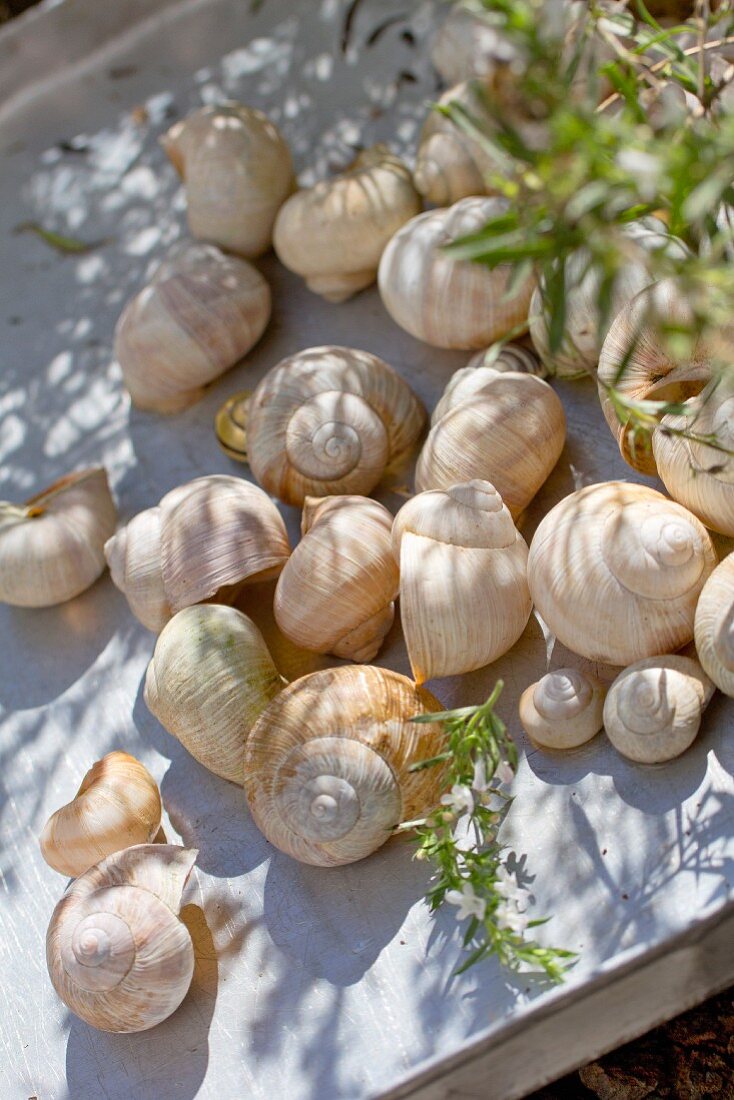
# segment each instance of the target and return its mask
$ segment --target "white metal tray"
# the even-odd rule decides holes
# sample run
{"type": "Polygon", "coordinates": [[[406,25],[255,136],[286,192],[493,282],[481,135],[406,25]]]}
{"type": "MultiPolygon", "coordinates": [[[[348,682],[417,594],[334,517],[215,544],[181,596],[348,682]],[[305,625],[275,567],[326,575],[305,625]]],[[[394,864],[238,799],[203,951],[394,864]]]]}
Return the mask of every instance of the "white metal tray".
{"type": "MultiPolygon", "coordinates": [[[[626,764],[601,736],[583,750],[558,758],[530,749],[514,718],[518,694],[546,665],[546,645],[534,619],[514,650],[489,670],[433,685],[446,705],[480,701],[500,674],[507,683],[501,704],[521,747],[517,800],[504,836],[518,853],[528,852],[539,914],[554,913],[543,939],[579,951],[579,961],[562,989],[549,990],[487,962],[456,980],[451,976],[460,958],[460,930],[451,913],[431,918],[423,901],[428,873],[403,840],[359,864],[333,871],[304,867],[271,850],[249,819],[241,790],[207,773],[149,716],[140,685],[154,643],[106,576],[80,598],[54,610],[0,610],[0,780],[2,784],[0,926],[2,1064],[0,1094],[7,1098],[149,1100],[279,1095],[294,1100],[377,1096],[514,1098],[732,982],[732,704],[716,696],[697,744],[680,760],[657,770],[626,764]],[[162,785],[167,838],[200,849],[186,916],[196,932],[198,963],[193,987],[177,1014],[148,1034],[113,1036],[93,1031],[64,1010],[47,979],[43,947],[47,922],[66,883],[41,860],[36,839],[48,813],[70,797],[90,763],[115,747],[141,757],[162,785]]],[[[260,265],[274,289],[274,321],[247,363],[224,377],[196,407],[171,419],[132,411],[111,358],[112,328],[124,302],[144,281],[168,244],[185,234],[181,187],[155,139],[171,121],[203,103],[230,96],[262,107],[283,128],[306,180],[349,161],[353,147],[383,138],[409,153],[435,83],[425,47],[442,5],[436,2],[225,0],[69,0],[43,6],[0,33],[0,249],[0,497],[22,500],[74,467],[103,462],[125,521],[178,483],[208,472],[240,472],[218,449],[211,429],[214,412],[227,395],[252,384],[282,356],[316,343],[349,343],[387,358],[431,407],[464,354],[440,353],[408,337],[389,320],[373,288],[344,306],[324,304],[267,256],[260,265]],[[63,256],[15,226],[30,220],[72,236],[110,242],[84,256],[63,256]]],[[[620,460],[590,385],[558,385],[569,418],[569,441],[555,472],[528,512],[523,529],[528,539],[540,517],[578,482],[635,476],[620,460]]],[[[276,637],[265,598],[255,610],[287,676],[310,668],[276,637]]],[[[396,627],[378,661],[407,673],[407,660],[396,627]]],[[[395,509],[402,498],[388,491],[382,498],[395,509]]],[[[298,516],[285,509],[294,537],[298,516]]]]}

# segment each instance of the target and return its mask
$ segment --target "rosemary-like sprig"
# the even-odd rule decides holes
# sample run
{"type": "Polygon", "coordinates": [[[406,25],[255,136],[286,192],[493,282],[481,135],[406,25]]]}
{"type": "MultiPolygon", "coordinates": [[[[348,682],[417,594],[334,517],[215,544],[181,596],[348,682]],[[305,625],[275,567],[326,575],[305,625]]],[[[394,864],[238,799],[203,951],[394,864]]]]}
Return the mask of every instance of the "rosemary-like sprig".
{"type": "Polygon", "coordinates": [[[404,828],[415,828],[418,842],[417,858],[431,861],[436,873],[427,897],[432,911],[447,903],[456,907],[457,920],[470,919],[463,940],[469,955],[455,973],[459,974],[491,954],[511,970],[536,971],[559,983],[574,952],[540,945],[526,933],[549,919],[531,919],[528,912],[528,895],[517,862],[510,866],[506,850],[498,838],[499,829],[514,800],[504,788],[517,770],[517,750],[495,708],[504,684],[499,680],[485,703],[444,712],[419,715],[412,722],[443,722],[447,736],[447,750],[435,758],[414,763],[412,771],[442,765],[446,770],[446,784],[450,789],[436,809],[423,821],[405,823],[404,828]]]}

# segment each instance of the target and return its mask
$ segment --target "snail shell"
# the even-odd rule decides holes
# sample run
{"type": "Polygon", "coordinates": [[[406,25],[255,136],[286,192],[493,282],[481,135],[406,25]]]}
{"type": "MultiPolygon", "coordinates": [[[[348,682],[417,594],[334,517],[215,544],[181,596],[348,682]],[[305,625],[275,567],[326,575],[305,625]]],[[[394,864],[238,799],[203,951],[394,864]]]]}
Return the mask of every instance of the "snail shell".
{"type": "Polygon", "coordinates": [[[194,948],[187,928],[178,918],[182,893],[198,853],[171,845],[145,844],[132,847],[109,856],[75,880],[54,909],[47,935],[47,965],[54,988],[65,1005],[85,1022],[106,1032],[127,1033],[147,1030],[172,1015],[187,993],[194,970],[194,948]]]}
{"type": "Polygon", "coordinates": [[[598,679],[576,668],[562,668],[545,674],[540,680],[526,688],[520,699],[519,708],[520,721],[532,742],[541,748],[563,750],[576,748],[592,739],[601,730],[603,723],[603,711],[606,688],[598,679]]]}
{"type": "Polygon", "coordinates": [[[616,665],[627,665],[655,654],[674,651],[692,640],[695,606],[703,585],[717,562],[710,536],[699,520],[684,508],[645,486],[610,481],[581,489],[562,500],[542,520],[529,547],[528,578],[534,605],[553,634],[569,649],[589,659],[616,665]]]}
{"type": "MultiPolygon", "coordinates": [[[[500,172],[500,165],[479,141],[459,127],[453,119],[431,108],[421,131],[414,173],[415,188],[427,201],[442,206],[448,206],[466,197],[491,194],[494,189],[489,181],[491,176],[500,172]]],[[[456,104],[465,110],[486,133],[494,133],[497,128],[496,119],[487,102],[487,91],[475,82],[459,83],[442,95],[439,101],[440,105],[456,104]]]]}
{"type": "Polygon", "coordinates": [[[489,367],[500,372],[524,373],[536,376],[543,379],[547,377],[547,371],[535,351],[523,345],[510,343],[503,346],[500,352],[496,353],[496,345],[478,352],[470,358],[466,365],[465,370],[481,367],[489,367]]]}
{"type": "Polygon", "coordinates": [[[486,665],[504,654],[520,637],[528,621],[532,607],[527,581],[528,550],[499,494],[488,481],[475,480],[452,488],[418,494],[404,505],[396,517],[393,532],[394,552],[400,564],[401,619],[413,675],[418,685],[434,677],[464,673],[486,665]]]}
{"type": "Polygon", "coordinates": [[[414,217],[397,232],[383,252],[378,273],[379,288],[383,303],[395,322],[415,337],[437,347],[473,350],[486,347],[526,321],[530,297],[534,286],[534,276],[529,276],[508,296],[514,269],[509,265],[500,265],[492,270],[480,264],[455,258],[445,251],[446,245],[483,227],[487,219],[499,216],[508,208],[505,199],[474,197],[462,199],[449,208],[429,211],[414,217]]]}
{"type": "Polygon", "coordinates": [[[664,416],[660,427],[653,435],[653,452],[659,475],[671,496],[701,519],[706,526],[730,537],[734,536],[734,452],[734,385],[723,377],[715,389],[689,401],[690,414],[686,416],[664,416]],[[690,430],[698,436],[715,438],[717,447],[672,434],[671,430],[690,430]]]}
{"type": "Polygon", "coordinates": [[[366,352],[341,347],[330,346],[306,349],[276,365],[261,381],[248,404],[247,443],[251,470],[267,491],[289,504],[302,505],[307,496],[321,497],[338,494],[367,494],[376,486],[386,469],[395,466],[409,453],[425,422],[425,410],[404,381],[382,360],[366,352]]]}
{"type": "Polygon", "coordinates": [[[0,502],[0,601],[20,607],[46,607],[61,603],[83,593],[105,570],[104,545],[116,528],[117,514],[104,468],[92,468],[68,475],[21,505],[0,502]]]}
{"type": "Polygon", "coordinates": [[[618,274],[614,286],[607,325],[603,327],[598,307],[601,279],[599,270],[591,266],[591,257],[587,249],[583,248],[571,253],[565,261],[565,315],[564,338],[560,348],[551,355],[549,345],[549,317],[543,298],[543,286],[539,285],[534,291],[529,308],[529,330],[535,348],[550,374],[560,377],[572,377],[585,373],[596,373],[601,347],[612,321],[631,300],[654,280],[651,270],[651,254],[661,252],[672,257],[689,255],[688,250],[682,242],[668,234],[664,223],[655,217],[649,217],[628,224],[621,229],[619,244],[629,256],[628,261],[618,274]]]}
{"type": "Polygon", "coordinates": [[[259,110],[231,102],[202,108],[173,126],[161,140],[164,149],[185,183],[189,231],[193,236],[252,259],[268,250],[271,244],[273,227],[277,211],[296,185],[289,148],[275,125],[259,110]]]}
{"type": "Polygon", "coordinates": [[[488,78],[500,67],[504,67],[516,57],[516,51],[510,39],[502,36],[500,31],[489,22],[486,11],[474,12],[460,4],[454,4],[443,23],[434,36],[431,48],[431,60],[445,82],[451,85],[473,77],[488,78]]]}
{"type": "Polygon", "coordinates": [[[435,807],[443,787],[444,775],[440,766],[410,772],[410,764],[433,758],[445,749],[445,735],[440,723],[411,724],[410,717],[443,709],[431,694],[397,673],[372,666],[351,665],[312,673],[292,683],[275,697],[253,728],[245,750],[245,792],[255,822],[271,844],[300,861],[320,866],[336,866],[362,859],[383,845],[398,822],[417,819],[435,807]]]}
{"type": "Polygon", "coordinates": [[[256,719],[285,683],[276,669],[261,633],[249,618],[234,608],[213,604],[185,608],[174,616],[159,635],[145,678],[144,697],[147,706],[168,732],[175,736],[201,764],[216,775],[242,786],[245,741],[256,719]]]}
{"type": "Polygon", "coordinates": [[[734,555],[729,555],[714,570],[704,586],[696,608],[695,623],[695,640],[698,656],[705,672],[724,694],[734,697],[734,555]]]}
{"type": "MultiPolygon", "coordinates": [[[[565,440],[565,418],[561,402],[555,392],[546,382],[532,375],[498,370],[493,367],[462,368],[452,376],[433,414],[431,429],[418,459],[415,482],[417,490],[442,489],[477,478],[491,481],[515,520],[544,483],[561,454],[565,440]]],[[[509,349],[505,349],[499,358],[504,358],[509,349]]]]}
{"type": "Polygon", "coordinates": [[[257,487],[241,479],[224,475],[211,475],[190,481],[165,495],[158,506],[139,514],[107,542],[104,549],[114,583],[125,593],[132,611],[147,628],[158,632],[173,614],[185,607],[217,597],[221,600],[233,586],[270,579],[280,572],[290,552],[285,524],[273,502],[257,487]]]}
{"type": "Polygon", "coordinates": [[[360,496],[338,496],[324,499],[306,498],[302,523],[303,538],[292,554],[279,578],[274,601],[275,618],[280,629],[291,641],[305,649],[362,662],[370,661],[376,655],[394,619],[394,601],[398,593],[399,577],[391,546],[392,515],[379,503],[360,496]]]}
{"type": "Polygon", "coordinates": [[[86,774],[74,799],[54,813],[45,825],[40,840],[41,853],[46,862],[57,871],[68,876],[76,877],[107,856],[124,848],[153,841],[161,825],[162,806],[159,789],[154,779],[143,765],[128,753],[113,751],[97,761],[86,774]]]}
{"type": "Polygon", "coordinates": [[[421,211],[421,204],[407,167],[382,144],[361,152],[347,171],[292,195],[280,209],[274,228],[274,247],[278,257],[285,266],[303,277],[311,290],[332,302],[344,301],[375,280],[380,257],[385,246],[396,231],[410,218],[421,211]]]}
{"type": "Polygon", "coordinates": [[[611,742],[620,753],[635,762],[649,764],[664,762],[678,756],[692,744],[698,732],[702,714],[713,693],[713,686],[696,661],[681,656],[658,656],[637,662],[624,670],[611,685],[604,706],[604,727],[611,742]]]}
{"type": "Polygon", "coordinates": [[[270,290],[264,278],[246,261],[227,256],[211,246],[191,244],[177,247],[157,271],[152,281],[126,305],[115,331],[115,355],[121,367],[124,381],[136,408],[164,413],[175,413],[201,399],[205,387],[244,357],[260,338],[268,322],[271,308],[270,290]]]}
{"type": "Polygon", "coordinates": [[[602,410],[609,425],[618,442],[622,456],[630,465],[644,473],[654,475],[657,471],[649,440],[645,434],[634,436],[631,429],[619,421],[615,408],[603,385],[614,385],[623,397],[635,400],[683,401],[698,394],[710,379],[712,374],[711,358],[714,350],[709,342],[699,339],[691,353],[679,361],[671,352],[662,334],[663,326],[670,330],[685,331],[690,329],[694,320],[692,308],[673,281],[668,280],[652,285],[639,293],[617,316],[610,327],[600,353],[598,372],[602,410]],[[621,378],[617,379],[621,365],[626,363],[621,378]]]}

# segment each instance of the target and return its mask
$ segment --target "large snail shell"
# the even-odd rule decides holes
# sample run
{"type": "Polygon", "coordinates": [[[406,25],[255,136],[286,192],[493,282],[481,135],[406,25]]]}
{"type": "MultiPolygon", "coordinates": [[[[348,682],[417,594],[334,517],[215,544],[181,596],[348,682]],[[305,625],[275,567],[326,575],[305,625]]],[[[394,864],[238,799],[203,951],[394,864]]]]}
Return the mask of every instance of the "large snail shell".
{"type": "Polygon", "coordinates": [[[734,536],[734,439],[734,386],[725,376],[711,394],[706,392],[688,402],[690,416],[663,416],[660,427],[653,435],[653,452],[659,475],[671,496],[700,518],[706,526],[730,537],[734,536]],[[683,429],[700,437],[715,437],[716,447],[674,434],[683,429]]]}
{"type": "Polygon", "coordinates": [[[665,762],[681,754],[692,744],[698,732],[702,714],[713,693],[713,686],[696,661],[680,656],[659,656],[639,661],[624,670],[616,679],[609,690],[604,707],[604,727],[611,742],[622,755],[636,762],[649,764],[665,762]]]}
{"type": "Polygon", "coordinates": [[[177,412],[200,399],[207,385],[245,356],[261,336],[270,318],[271,300],[269,286],[257,270],[245,261],[227,256],[212,246],[189,244],[177,248],[159,268],[152,281],[126,305],[115,331],[115,354],[135,407],[165,413],[177,412]]]}
{"type": "Polygon", "coordinates": [[[143,765],[128,753],[113,751],[97,761],[86,774],[74,799],[54,813],[45,825],[40,840],[41,852],[47,863],[62,874],[76,877],[110,854],[133,845],[151,842],[160,829],[162,810],[160,792],[154,779],[143,765]]]}
{"type": "Polygon", "coordinates": [[[284,139],[273,123],[261,111],[236,103],[227,103],[203,108],[173,126],[160,142],[185,183],[189,229],[193,236],[249,258],[257,257],[271,246],[273,223],[279,208],[294,188],[295,180],[290,152],[284,139]]]}
{"type": "Polygon", "coordinates": [[[401,619],[413,675],[419,684],[433,677],[465,673],[496,660],[516,642],[528,622],[532,607],[527,581],[527,546],[495,488],[487,481],[475,480],[446,490],[421,493],[404,505],[395,519],[393,534],[394,551],[400,563],[401,619]]]}
{"type": "Polygon", "coordinates": [[[553,389],[539,377],[486,367],[459,369],[451,378],[433,414],[431,429],[418,459],[415,482],[418,491],[444,488],[478,478],[490,481],[516,519],[549,475],[560,455],[565,441],[565,418],[561,402],[553,389]]]}
{"type": "MultiPolygon", "coordinates": [[[[415,188],[428,201],[441,206],[448,206],[463,198],[493,193],[490,177],[501,169],[482,144],[462,129],[450,118],[431,108],[422,128],[414,173],[415,188]]],[[[439,101],[441,105],[456,104],[465,110],[481,129],[492,134],[498,124],[486,100],[487,91],[473,82],[464,82],[444,93],[439,101]]]]}
{"type": "Polygon", "coordinates": [[[374,281],[383,249],[395,232],[409,219],[421,211],[421,205],[408,168],[383,145],[378,145],[359,154],[351,167],[341,174],[291,196],[280,209],[274,228],[273,240],[276,253],[286,267],[304,277],[309,288],[329,301],[342,302],[374,281]]]}
{"type": "Polygon", "coordinates": [[[663,652],[671,652],[692,641],[695,606],[702,588],[717,561],[710,535],[695,516],[654,490],[635,484],[610,482],[589,486],[566,497],[547,514],[538,527],[529,549],[528,576],[533,603],[549,628],[568,649],[590,659],[616,665],[624,665],[663,652]]]}
{"type": "Polygon", "coordinates": [[[265,493],[247,481],[224,475],[212,475],[192,480],[165,495],[158,506],[140,514],[105,544],[105,551],[114,583],[126,594],[132,611],[148,629],[159,630],[174,612],[217,596],[222,599],[230,587],[270,579],[280,572],[290,552],[286,529],[278,510],[265,493]]]}
{"type": "Polygon", "coordinates": [[[280,629],[291,641],[305,649],[362,662],[370,661],[376,655],[394,619],[394,601],[398,593],[399,577],[391,546],[392,515],[381,504],[360,496],[341,496],[323,499],[308,498],[305,503],[302,526],[304,537],[293,552],[279,578],[274,601],[275,618],[280,629]]]}
{"type": "Polygon", "coordinates": [[[603,723],[603,711],[606,688],[598,679],[576,668],[562,668],[545,674],[540,680],[526,688],[520,699],[519,706],[520,721],[532,742],[542,748],[563,750],[576,748],[592,739],[601,730],[603,723]]]}
{"type": "Polygon", "coordinates": [[[254,820],[272,845],[303,862],[321,866],[335,866],[360,860],[383,845],[398,822],[420,818],[436,806],[443,786],[444,776],[440,766],[410,772],[410,765],[435,757],[445,749],[445,735],[440,723],[410,723],[410,717],[443,709],[431,694],[397,673],[372,666],[345,666],[308,674],[284,689],[261,715],[248,740],[245,755],[245,791],[254,820]]]}
{"type": "Polygon", "coordinates": [[[598,306],[601,277],[598,268],[591,265],[591,257],[587,249],[580,249],[570,254],[565,262],[565,315],[564,338],[560,348],[551,355],[549,347],[549,318],[543,299],[543,289],[540,285],[534,291],[529,310],[529,329],[535,348],[551,375],[569,377],[585,373],[596,373],[601,347],[611,322],[638,293],[653,282],[651,271],[651,254],[659,252],[672,256],[682,256],[689,253],[684,244],[667,233],[665,224],[655,217],[648,217],[624,226],[621,231],[619,243],[629,258],[618,274],[613,291],[607,324],[603,328],[598,306]]]}
{"type": "Polygon", "coordinates": [[[719,564],[705,584],[697,605],[695,619],[695,640],[698,656],[705,672],[723,693],[734,697],[734,555],[730,555],[719,564]]]}
{"type": "Polygon", "coordinates": [[[262,380],[250,399],[247,427],[249,461],[254,475],[267,491],[289,504],[302,505],[306,497],[342,494],[367,494],[376,486],[386,469],[399,463],[412,448],[425,422],[425,410],[404,381],[382,360],[366,352],[341,347],[329,346],[306,349],[276,365],[262,380]]]}
{"type": "Polygon", "coordinates": [[[135,846],[111,855],[76,879],[56,906],[47,933],[47,967],[56,992],[67,1007],[88,1024],[105,1031],[125,1033],[147,1030],[174,1013],[189,989],[194,967],[194,949],[188,930],[178,917],[182,893],[198,853],[171,845],[147,844],[135,846]]]}
{"type": "Polygon", "coordinates": [[[712,376],[712,347],[701,338],[690,353],[680,361],[672,354],[662,334],[663,326],[668,330],[690,330],[694,320],[692,308],[673,281],[667,280],[651,286],[640,292],[615,318],[604,341],[599,358],[598,375],[602,408],[606,419],[618,442],[622,456],[630,465],[647,474],[656,474],[656,467],[648,437],[639,433],[634,437],[630,428],[621,423],[604,387],[614,385],[623,397],[636,400],[683,401],[699,393],[712,376]],[[617,379],[621,364],[625,364],[621,378],[617,379]]]}
{"type": "Polygon", "coordinates": [[[145,702],[167,731],[177,738],[198,761],[215,774],[241,785],[243,781],[245,741],[256,719],[284,683],[275,666],[260,631],[246,615],[231,607],[209,604],[185,608],[174,616],[161,632],[146,674],[144,693],[145,702]]]}
{"type": "Polygon", "coordinates": [[[87,589],[105,570],[104,545],[116,528],[117,514],[104,468],[93,468],[66,476],[21,505],[0,502],[0,601],[21,607],[47,607],[69,600],[87,589]]]}
{"type": "Polygon", "coordinates": [[[379,288],[383,303],[395,322],[415,337],[437,347],[473,350],[486,347],[526,321],[529,302],[535,278],[529,275],[508,297],[513,272],[509,265],[500,265],[492,270],[480,264],[456,259],[444,250],[446,245],[481,228],[489,218],[499,216],[508,206],[503,198],[464,198],[449,208],[430,211],[413,218],[397,232],[383,252],[378,274],[379,288]]]}

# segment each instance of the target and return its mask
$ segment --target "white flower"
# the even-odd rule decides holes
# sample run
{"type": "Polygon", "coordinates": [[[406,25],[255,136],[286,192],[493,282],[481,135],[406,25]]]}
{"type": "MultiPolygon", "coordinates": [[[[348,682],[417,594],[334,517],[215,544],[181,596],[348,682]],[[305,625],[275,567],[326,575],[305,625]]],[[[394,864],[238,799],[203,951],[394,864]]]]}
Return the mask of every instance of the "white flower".
{"type": "Polygon", "coordinates": [[[456,919],[460,921],[468,917],[475,917],[479,920],[483,920],[486,912],[486,901],[476,896],[472,885],[468,883],[459,890],[448,890],[445,896],[447,902],[458,907],[456,919]]]}
{"type": "Polygon", "coordinates": [[[497,869],[496,875],[495,890],[498,894],[506,899],[511,900],[515,899],[520,896],[521,891],[516,878],[514,874],[510,872],[504,864],[500,864],[497,869]]]}
{"type": "Polygon", "coordinates": [[[525,912],[518,909],[516,905],[506,905],[497,910],[497,917],[499,925],[511,931],[521,935],[525,932],[529,921],[529,917],[525,912]]]}
{"type": "Polygon", "coordinates": [[[442,796],[441,803],[450,807],[459,815],[472,812],[474,808],[474,799],[471,789],[465,785],[456,784],[452,787],[450,792],[442,796]]]}
{"type": "Polygon", "coordinates": [[[496,774],[502,783],[510,783],[514,777],[514,772],[508,761],[501,761],[496,770],[496,774]]]}
{"type": "Polygon", "coordinates": [[[488,789],[488,781],[486,773],[486,763],[484,758],[480,756],[475,762],[474,770],[474,774],[472,782],[472,790],[482,793],[488,789]]]}

